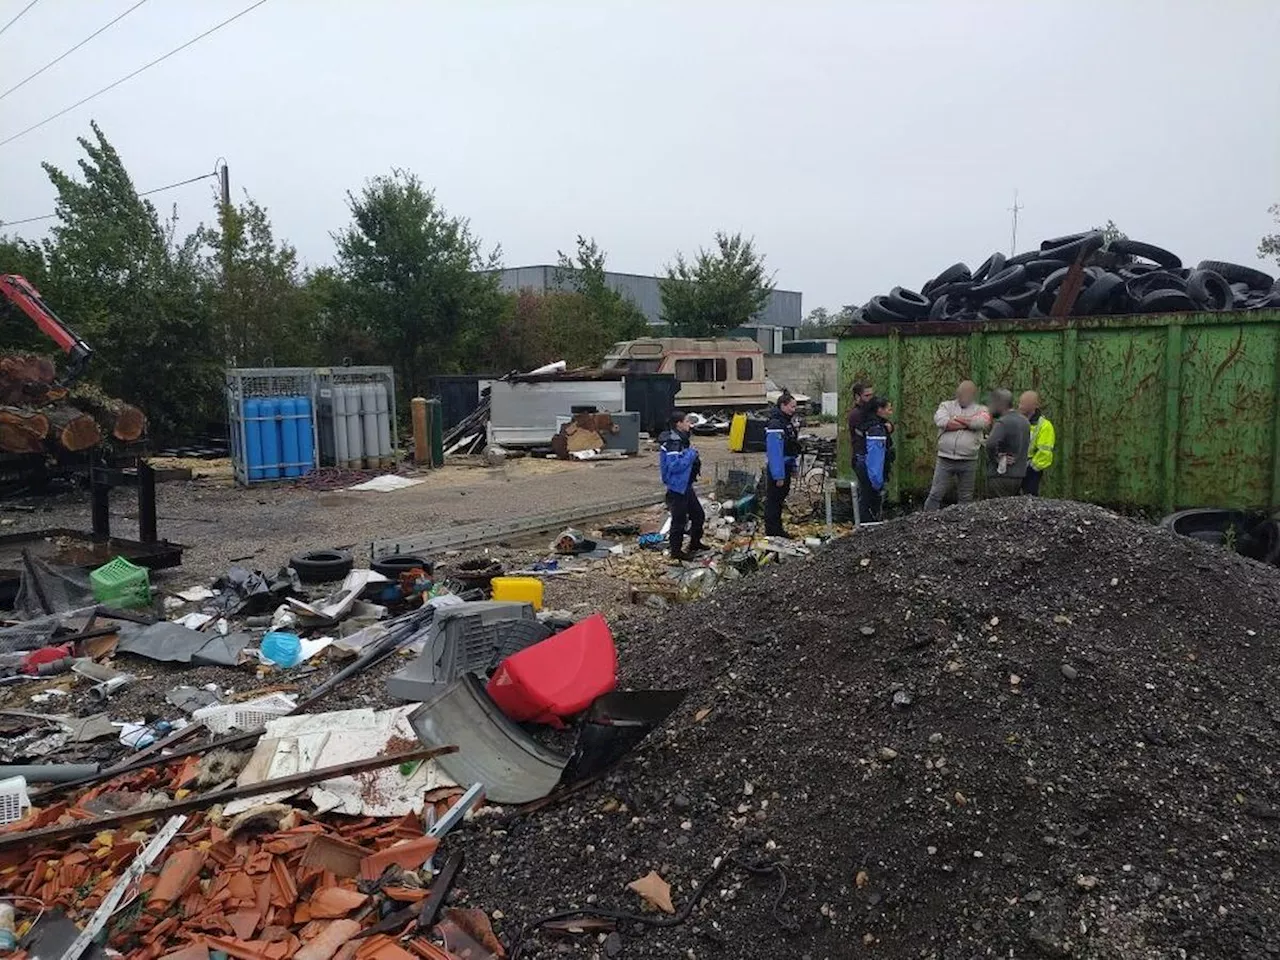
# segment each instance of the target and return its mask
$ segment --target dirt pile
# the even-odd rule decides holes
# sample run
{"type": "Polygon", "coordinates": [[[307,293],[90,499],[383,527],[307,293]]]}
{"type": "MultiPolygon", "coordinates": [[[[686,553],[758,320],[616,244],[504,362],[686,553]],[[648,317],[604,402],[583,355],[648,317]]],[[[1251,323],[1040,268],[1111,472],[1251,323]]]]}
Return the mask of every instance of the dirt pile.
{"type": "Polygon", "coordinates": [[[776,881],[727,870],[686,922],[661,930],[620,922],[621,940],[530,941],[525,956],[588,955],[635,957],[934,957],[1250,958],[1280,955],[1280,895],[1276,882],[1280,789],[1275,780],[1280,624],[1280,572],[1085,505],[1019,499],[912,517],[845,539],[808,563],[794,563],[644,625],[622,638],[623,687],[688,686],[692,692],[678,714],[613,776],[554,808],[517,821],[485,821],[468,832],[464,895],[478,905],[502,905],[506,937],[534,916],[569,907],[641,910],[626,884],[656,869],[670,884],[677,911],[725,854],[782,862],[789,881],[781,913],[799,926],[789,933],[775,916],[776,881]]]}

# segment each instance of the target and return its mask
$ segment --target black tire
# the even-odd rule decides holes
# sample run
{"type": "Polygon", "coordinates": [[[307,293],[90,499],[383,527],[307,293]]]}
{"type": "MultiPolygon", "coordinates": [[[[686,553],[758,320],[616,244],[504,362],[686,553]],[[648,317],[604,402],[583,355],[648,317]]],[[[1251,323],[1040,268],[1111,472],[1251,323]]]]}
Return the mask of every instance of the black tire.
{"type": "Polygon", "coordinates": [[[1034,249],[1023,253],[1008,257],[1004,262],[1003,266],[1025,265],[1038,259],[1041,259],[1042,255],[1038,249],[1034,249]]]}
{"type": "Polygon", "coordinates": [[[1118,270],[1119,274],[1127,279],[1132,279],[1141,276],[1160,271],[1161,268],[1152,263],[1133,263],[1124,266],[1118,270]]]}
{"type": "Polygon", "coordinates": [[[1182,261],[1177,255],[1169,251],[1151,244],[1125,239],[1118,239],[1111,242],[1108,246],[1109,251],[1142,258],[1153,262],[1168,270],[1175,270],[1182,267],[1182,261]]]}
{"type": "Polygon", "coordinates": [[[935,277],[921,292],[927,292],[943,285],[960,281],[969,281],[972,277],[970,269],[965,263],[961,262],[952,265],[935,277]]]}
{"type": "Polygon", "coordinates": [[[1161,290],[1171,290],[1186,293],[1187,282],[1177,275],[1168,271],[1158,271],[1145,274],[1127,281],[1130,294],[1136,299],[1140,300],[1149,294],[1161,290]]]}
{"type": "Polygon", "coordinates": [[[1037,298],[1041,289],[1041,283],[1031,280],[1026,280],[1020,286],[1006,291],[1000,298],[1018,311],[1018,315],[1025,315],[1037,298]]]}
{"type": "Polygon", "coordinates": [[[933,301],[928,318],[931,322],[940,322],[945,321],[949,302],[950,299],[948,295],[942,295],[933,301]]]}
{"type": "Polygon", "coordinates": [[[864,307],[865,316],[870,323],[877,324],[886,324],[910,322],[910,318],[896,312],[887,305],[887,298],[881,295],[872,298],[864,307]]]}
{"type": "Polygon", "coordinates": [[[1209,270],[1219,274],[1230,283],[1247,283],[1251,290],[1269,291],[1275,282],[1275,278],[1265,272],[1237,264],[1226,262],[1206,260],[1199,263],[1196,269],[1201,270],[1209,270]]]}
{"type": "Polygon", "coordinates": [[[1087,232],[1044,241],[1041,245],[1042,257],[1072,262],[1101,248],[1104,242],[1104,238],[1102,232],[1087,232]]]}
{"type": "Polygon", "coordinates": [[[422,557],[414,555],[397,555],[388,556],[369,565],[372,570],[392,580],[398,580],[401,574],[409,570],[420,568],[424,570],[429,577],[433,571],[433,563],[422,557]]]}
{"type": "Polygon", "coordinates": [[[1114,273],[1105,273],[1099,277],[1086,289],[1080,293],[1071,313],[1077,316],[1100,315],[1109,314],[1118,293],[1126,288],[1126,279],[1114,273]]]}
{"type": "Polygon", "coordinates": [[[887,298],[889,307],[895,312],[912,319],[922,318],[928,315],[931,305],[929,299],[919,293],[899,286],[892,288],[887,298]]]}
{"type": "Polygon", "coordinates": [[[1178,290],[1170,289],[1157,289],[1145,295],[1139,303],[1139,311],[1143,313],[1158,313],[1189,312],[1196,310],[1196,305],[1186,293],[1178,290]]]}
{"type": "Polygon", "coordinates": [[[976,298],[990,298],[997,297],[1006,291],[1021,285],[1026,279],[1026,268],[1020,264],[1011,267],[1007,267],[985,281],[974,286],[971,291],[972,296],[976,298]]]}
{"type": "Polygon", "coordinates": [[[1069,262],[1057,259],[1038,259],[1025,264],[1026,275],[1029,279],[1042,280],[1058,270],[1071,266],[1069,262]]]}
{"type": "Polygon", "coordinates": [[[1069,268],[1061,268],[1045,278],[1035,305],[1043,316],[1048,317],[1056,298],[1058,289],[1066,279],[1069,268]]]}
{"type": "Polygon", "coordinates": [[[972,281],[958,281],[935,287],[930,294],[932,301],[944,296],[956,299],[961,299],[968,296],[974,285],[972,281]]]}
{"type": "Polygon", "coordinates": [[[1015,312],[1014,308],[1004,300],[996,298],[986,301],[979,307],[978,316],[983,319],[994,321],[1013,319],[1015,312]]]}
{"type": "Polygon", "coordinates": [[[322,549],[303,552],[292,557],[289,564],[297,573],[300,580],[305,583],[325,583],[343,579],[353,569],[353,558],[350,552],[338,550],[328,550],[322,549]]]}
{"type": "Polygon", "coordinates": [[[1229,310],[1234,302],[1234,293],[1230,285],[1223,276],[1211,270],[1195,270],[1187,281],[1186,293],[1200,306],[1215,311],[1229,310]]]}
{"type": "Polygon", "coordinates": [[[995,252],[983,262],[977,270],[972,273],[971,279],[975,281],[981,281],[1000,272],[1006,265],[1006,258],[1002,253],[995,252]]]}

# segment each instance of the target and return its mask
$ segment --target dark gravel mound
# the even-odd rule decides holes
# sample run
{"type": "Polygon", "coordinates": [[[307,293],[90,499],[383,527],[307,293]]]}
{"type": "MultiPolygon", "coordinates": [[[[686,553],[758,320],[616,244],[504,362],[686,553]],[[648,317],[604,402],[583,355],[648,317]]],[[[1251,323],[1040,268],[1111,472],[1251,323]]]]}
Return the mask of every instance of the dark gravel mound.
{"type": "MultiPolygon", "coordinates": [[[[465,897],[504,912],[505,937],[530,918],[565,907],[641,908],[625,884],[655,869],[669,881],[677,910],[720,855],[781,861],[790,880],[782,910],[800,926],[789,934],[775,919],[776,882],[728,870],[686,922],[663,930],[621,923],[622,957],[771,958],[907,957],[1250,958],[1280,955],[1277,751],[1280,615],[1280,572],[1090,506],[1019,498],[907,518],[841,541],[811,561],[754,577],[623,638],[624,686],[689,686],[693,692],[673,720],[610,779],[525,820],[486,821],[466,834],[465,897]]],[[[604,955],[619,945],[588,938],[569,946],[544,937],[530,943],[525,956],[604,955]]]]}

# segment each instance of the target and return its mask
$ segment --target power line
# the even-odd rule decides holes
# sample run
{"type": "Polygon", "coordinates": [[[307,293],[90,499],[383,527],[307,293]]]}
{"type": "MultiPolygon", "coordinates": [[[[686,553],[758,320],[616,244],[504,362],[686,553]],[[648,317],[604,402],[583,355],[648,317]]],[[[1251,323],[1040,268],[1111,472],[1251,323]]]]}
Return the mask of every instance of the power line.
{"type": "MultiPolygon", "coordinates": [[[[219,171],[209,173],[145,191],[137,194],[139,198],[143,197],[219,176],[219,171]]],[[[57,217],[57,213],[50,214],[11,221],[0,220],[0,227],[8,227],[50,219],[57,217]]]]}
{"type": "Polygon", "coordinates": [[[31,0],[23,9],[2,27],[0,27],[0,35],[7,31],[15,23],[25,15],[40,0],[31,0]]]}
{"type": "Polygon", "coordinates": [[[132,6],[81,41],[16,84],[0,94],[0,101],[11,94],[85,45],[144,4],[148,0],[138,0],[132,6]]]}
{"type": "Polygon", "coordinates": [[[5,139],[0,141],[0,148],[66,114],[144,72],[247,14],[263,4],[268,0],[257,0],[253,4],[207,30],[199,35],[106,86],[48,117],[5,139]]]}

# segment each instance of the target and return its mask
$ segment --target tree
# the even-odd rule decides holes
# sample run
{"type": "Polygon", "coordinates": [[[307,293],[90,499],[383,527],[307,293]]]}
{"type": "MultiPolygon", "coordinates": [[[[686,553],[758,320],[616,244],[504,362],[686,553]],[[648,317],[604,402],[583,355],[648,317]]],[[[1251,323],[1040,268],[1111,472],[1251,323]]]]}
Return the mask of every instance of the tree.
{"type": "Polygon", "coordinates": [[[316,362],[317,332],[315,328],[317,302],[303,283],[295,247],[285,242],[276,243],[266,210],[248,196],[242,205],[218,203],[216,227],[201,227],[197,235],[205,248],[203,265],[220,353],[229,366],[305,365],[316,362]]]}
{"type": "Polygon", "coordinates": [[[211,318],[200,280],[199,239],[194,235],[178,240],[176,213],[163,222],[152,204],[139,196],[118,154],[97,125],[92,125],[93,138],[78,139],[87,157],[79,161],[80,180],[47,163],[43,165],[57,192],[56,211],[58,222],[42,245],[47,267],[44,297],[96,349],[91,374],[106,392],[142,407],[150,418],[153,435],[163,438],[186,434],[221,415],[218,385],[220,362],[213,342],[211,318]]]}
{"type": "Polygon", "coordinates": [[[564,329],[565,345],[585,363],[599,362],[613,343],[642,336],[649,332],[649,325],[643,312],[626,296],[608,286],[605,267],[606,255],[593,238],[589,239],[579,235],[575,257],[558,250],[558,266],[555,279],[557,286],[567,287],[585,300],[586,311],[580,311],[571,301],[557,300],[555,313],[568,323],[573,314],[578,314],[581,322],[573,329],[564,329]]]}
{"type": "Polygon", "coordinates": [[[738,233],[732,235],[716,232],[714,250],[701,249],[691,263],[678,251],[674,263],[666,266],[666,277],[660,284],[663,320],[676,336],[715,337],[744,324],[761,311],[767,303],[775,285],[771,275],[766,274],[763,256],[756,253],[753,242],[738,233]]]}
{"type": "Polygon", "coordinates": [[[846,305],[836,312],[832,312],[822,307],[813,308],[805,317],[797,333],[797,339],[825,339],[838,337],[840,329],[853,323],[856,309],[853,305],[846,305]]]}
{"type": "Polygon", "coordinates": [[[1113,220],[1108,219],[1105,226],[1099,227],[1095,226],[1092,230],[1102,232],[1104,240],[1108,244],[1117,240],[1124,240],[1128,239],[1127,235],[1122,231],[1118,227],[1113,220]]]}
{"type": "Polygon", "coordinates": [[[466,219],[450,216],[415,175],[399,169],[369,181],[358,195],[347,194],[352,223],[334,235],[339,279],[343,280],[340,301],[349,321],[383,350],[382,361],[395,365],[400,384],[411,396],[422,391],[430,374],[465,370],[485,355],[501,315],[503,301],[494,274],[481,272],[498,267],[500,250],[484,254],[466,219]]]}
{"type": "MultiPolygon", "coordinates": [[[[1264,236],[1261,240],[1258,247],[1258,258],[1274,257],[1280,265],[1280,231],[1264,236]]],[[[1280,204],[1273,204],[1268,211],[1280,224],[1280,204]]]]}

